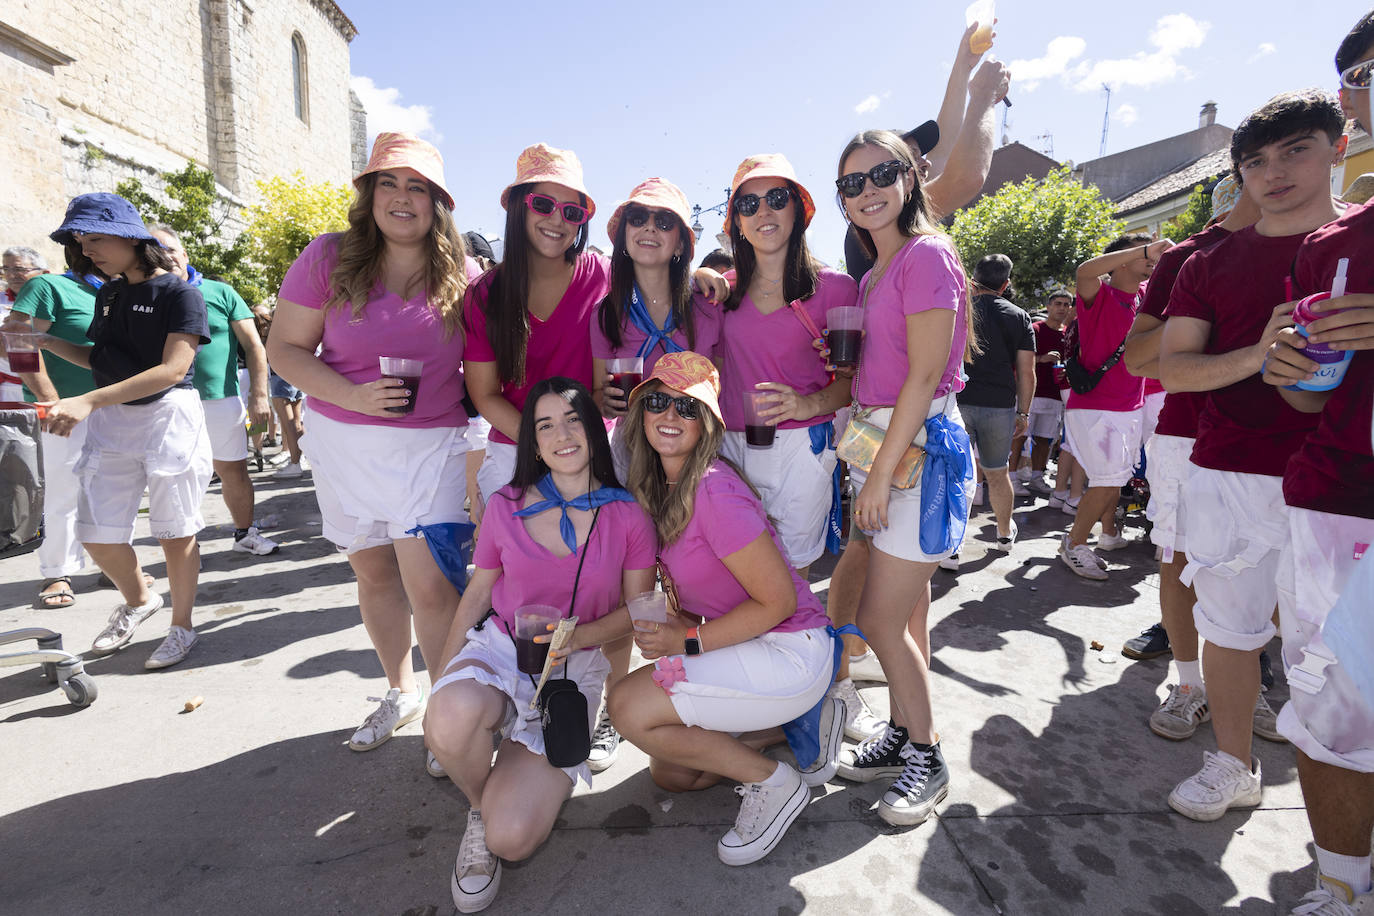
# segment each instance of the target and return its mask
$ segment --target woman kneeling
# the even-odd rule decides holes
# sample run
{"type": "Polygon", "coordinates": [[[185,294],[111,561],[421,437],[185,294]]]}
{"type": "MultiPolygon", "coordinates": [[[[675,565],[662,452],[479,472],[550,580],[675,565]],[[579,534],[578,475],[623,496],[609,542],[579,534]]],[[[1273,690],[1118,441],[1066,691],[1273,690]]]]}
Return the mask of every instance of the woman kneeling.
{"type": "MultiPolygon", "coordinates": [[[[636,632],[637,645],[654,666],[638,669],[612,689],[609,715],[623,736],[651,755],[651,775],[660,786],[677,791],[708,787],[724,776],[745,784],[736,791],[744,798],[734,827],[718,843],[718,856],[727,865],[746,865],[770,853],[809,800],[809,785],[793,767],[773,761],[734,735],[772,729],[808,713],[824,695],[832,677],[832,647],[822,606],[788,564],[755,490],[718,453],[724,430],[718,403],[719,379],[711,361],[692,351],[666,354],[632,397],[624,429],[630,455],[629,488],[654,519],[662,545],[661,566],[666,589],[682,610],[652,631],[636,632]]],[[[823,705],[821,758],[809,768],[823,781],[832,770],[843,716],[823,705]]]]}
{"type": "Polygon", "coordinates": [[[622,598],[653,588],[655,541],[652,523],[615,478],[606,434],[590,392],[575,381],[557,376],[533,386],[522,412],[514,478],[489,501],[474,556],[476,570],[464,593],[443,656],[448,661],[432,692],[424,727],[432,751],[470,802],[467,825],[451,880],[453,901],[460,912],[477,912],[490,904],[499,889],[502,859],[525,859],[548,837],[561,808],[579,778],[591,783],[586,763],[559,769],[547,760],[540,717],[531,709],[538,673],[518,661],[514,635],[517,610],[543,604],[579,620],[568,645],[552,653],[565,667],[561,676],[573,680],[587,700],[588,730],[598,709],[609,666],[600,644],[628,634],[632,626],[622,598]],[[499,732],[503,738],[493,763],[489,735],[499,732]]]}

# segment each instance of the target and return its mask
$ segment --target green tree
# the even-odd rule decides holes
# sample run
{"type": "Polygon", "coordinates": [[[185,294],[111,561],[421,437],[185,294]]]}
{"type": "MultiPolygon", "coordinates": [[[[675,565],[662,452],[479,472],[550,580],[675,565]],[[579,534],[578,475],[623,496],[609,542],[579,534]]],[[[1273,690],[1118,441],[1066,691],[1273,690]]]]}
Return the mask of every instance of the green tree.
{"type": "Polygon", "coordinates": [[[255,260],[253,242],[247,233],[240,233],[231,244],[224,241],[224,227],[230,212],[228,204],[218,198],[213,173],[189,161],[181,172],[167,172],[162,175],[167,203],[146,190],[137,178],[126,179],[117,185],[116,192],[130,200],[146,221],[166,224],[178,233],[192,265],[206,276],[226,282],[250,303],[262,302],[268,292],[263,273],[255,260]]]}
{"type": "Polygon", "coordinates": [[[259,183],[260,200],[249,211],[249,231],[255,243],[257,260],[263,265],[265,279],[269,289],[278,290],[286,271],[308,243],[319,234],[344,231],[347,227],[347,213],[353,197],[351,189],[343,185],[324,182],[312,183],[298,170],[289,181],[279,176],[259,183]]]}
{"type": "Polygon", "coordinates": [[[1073,276],[1078,264],[1102,252],[1108,242],[1122,231],[1123,224],[1113,218],[1113,205],[1094,187],[1081,185],[1064,166],[1042,179],[1027,179],[1019,183],[1005,185],[997,192],[958,212],[949,233],[968,271],[986,254],[1003,253],[1014,261],[1013,284],[1029,305],[1041,301],[1050,288],[1064,286],[1073,289],[1073,276]]]}
{"type": "Polygon", "coordinates": [[[1196,185],[1191,193],[1185,210],[1175,218],[1164,223],[1161,227],[1161,235],[1174,241],[1179,242],[1204,229],[1212,215],[1211,195],[1201,185],[1196,185]]]}

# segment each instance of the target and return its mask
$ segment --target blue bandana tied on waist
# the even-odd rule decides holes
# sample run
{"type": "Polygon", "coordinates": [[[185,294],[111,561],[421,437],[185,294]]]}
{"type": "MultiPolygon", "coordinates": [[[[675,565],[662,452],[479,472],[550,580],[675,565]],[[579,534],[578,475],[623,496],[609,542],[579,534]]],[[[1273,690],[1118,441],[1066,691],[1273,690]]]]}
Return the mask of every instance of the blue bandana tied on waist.
{"type": "Polygon", "coordinates": [[[646,358],[660,343],[666,353],[680,352],[686,349],[672,339],[671,334],[677,330],[676,317],[671,308],[663,328],[658,328],[649,313],[636,284],[633,288],[627,308],[627,317],[633,325],[646,335],[646,339],[635,355],[640,358],[646,358]]]}
{"type": "Polygon", "coordinates": [[[972,450],[970,439],[963,427],[943,413],[926,419],[926,459],[923,467],[920,493],[922,506],[919,536],[920,549],[924,554],[937,555],[958,549],[965,532],[969,513],[968,490],[974,478],[972,450]]]}
{"type": "Polygon", "coordinates": [[[561,496],[549,473],[537,482],[536,487],[544,499],[513,513],[514,517],[521,518],[531,517],[553,508],[561,508],[559,527],[562,540],[572,553],[576,555],[576,537],[574,527],[568,515],[568,508],[590,511],[615,501],[635,502],[634,497],[626,490],[616,487],[604,487],[567,499],[561,496]]]}

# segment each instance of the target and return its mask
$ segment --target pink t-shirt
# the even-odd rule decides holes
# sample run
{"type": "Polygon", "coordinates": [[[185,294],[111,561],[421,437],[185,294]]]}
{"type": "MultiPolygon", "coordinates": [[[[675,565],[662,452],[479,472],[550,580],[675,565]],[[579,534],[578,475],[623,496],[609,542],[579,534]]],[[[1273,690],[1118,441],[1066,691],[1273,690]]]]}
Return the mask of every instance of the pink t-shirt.
{"type": "MultiPolygon", "coordinates": [[[[801,396],[809,395],[827,387],[831,380],[824,361],[813,345],[814,337],[789,305],[765,315],[760,312],[750,297],[746,295],[737,309],[723,312],[718,353],[721,363],[721,391],[720,404],[727,429],[742,432],[745,426],[744,393],[760,382],[777,382],[789,385],[801,396]]],[[[816,293],[800,304],[818,329],[825,329],[827,309],[856,304],[857,288],[853,278],[823,267],[819,272],[816,293]]],[[[803,421],[790,420],[777,424],[780,429],[802,428],[833,421],[833,412],[803,421]]]]}
{"type": "MultiPolygon", "coordinates": [[[[683,608],[708,620],[724,615],[749,598],[749,594],[721,560],[745,547],[766,529],[780,555],[786,558],[776,532],[769,522],[759,499],[729,466],[718,461],[703,476],[696,491],[692,518],[679,538],[661,551],[661,557],[676,587],[683,608]]],[[[794,632],[828,625],[829,621],[821,604],[808,586],[789,565],[797,597],[797,608],[793,615],[773,628],[772,632],[794,632]]]]}
{"type": "Polygon", "coordinates": [[[522,492],[511,486],[502,488],[488,503],[473,561],[478,568],[502,571],[493,588],[492,604],[508,632],[513,632],[515,611],[529,604],[545,604],[567,610],[583,552],[588,550],[577,592],[577,605],[572,613],[584,624],[611,613],[621,602],[622,573],[626,570],[643,570],[655,567],[657,540],[652,522],[636,502],[611,502],[602,507],[588,545],[580,546],[577,554],[557,556],[530,537],[524,520],[513,515],[523,506],[522,492]]]}
{"type": "MultiPolygon", "coordinates": [[[[695,344],[690,343],[684,329],[678,328],[670,336],[673,341],[682,347],[712,358],[715,354],[720,334],[722,310],[698,292],[692,296],[692,303],[695,344]]],[[[601,328],[599,308],[594,312],[590,330],[592,355],[596,359],[634,358],[648,335],[623,316],[621,327],[621,345],[614,348],[601,328]]],[[[661,343],[645,356],[643,375],[647,378],[665,351],[661,343]]]]}
{"type": "MultiPolygon", "coordinates": [[[[967,341],[967,313],[969,306],[966,279],[954,248],[945,236],[927,235],[911,238],[893,259],[877,286],[866,293],[864,324],[865,335],[855,390],[856,401],[865,406],[893,406],[910,372],[907,345],[906,317],[933,309],[948,309],[955,312],[954,330],[946,366],[933,396],[937,398],[963,389],[962,361],[967,341]]],[[[871,269],[864,279],[865,289],[873,277],[871,269]]]]}
{"type": "MultiPolygon", "coordinates": [[[[1095,370],[1106,362],[1123,342],[1134,320],[1139,298],[1138,291],[1125,292],[1103,283],[1090,306],[1081,296],[1076,296],[1076,314],[1078,326],[1079,357],[1086,369],[1095,370]]],[[[1065,409],[1087,409],[1118,412],[1132,411],[1141,408],[1144,402],[1144,379],[1130,374],[1123,356],[1102,378],[1094,389],[1085,395],[1071,390],[1065,409]]]]}
{"type": "MultiPolygon", "coordinates": [[[[517,410],[522,410],[529,390],[540,381],[555,376],[571,378],[592,389],[592,356],[590,342],[590,328],[597,303],[606,296],[609,286],[610,260],[603,255],[587,252],[578,257],[570,284],[552,314],[545,321],[529,315],[530,331],[526,349],[526,378],[522,386],[503,379],[501,393],[517,410]]],[[[496,356],[487,335],[487,320],[483,309],[494,273],[493,269],[470,287],[464,305],[464,318],[468,332],[465,357],[468,362],[496,362],[496,356]]],[[[509,437],[493,427],[490,436],[491,441],[514,445],[509,437]]]]}
{"type": "MultiPolygon", "coordinates": [[[[461,328],[446,336],[443,321],[428,304],[424,291],[407,301],[379,286],[366,305],[361,319],[353,321],[351,303],[330,309],[323,323],[320,360],[353,383],[362,384],[381,378],[379,356],[421,359],[424,364],[413,412],[392,417],[375,417],[358,413],[309,395],[306,403],[321,414],[343,423],[411,428],[466,427],[468,419],[461,402],[464,392],[462,369],[464,338],[461,328]]],[[[325,234],[314,239],[286,272],[278,297],[311,309],[322,309],[330,293],[329,276],[337,262],[337,245],[341,234],[325,234]]],[[[466,270],[471,277],[478,267],[470,258],[466,270]]]]}

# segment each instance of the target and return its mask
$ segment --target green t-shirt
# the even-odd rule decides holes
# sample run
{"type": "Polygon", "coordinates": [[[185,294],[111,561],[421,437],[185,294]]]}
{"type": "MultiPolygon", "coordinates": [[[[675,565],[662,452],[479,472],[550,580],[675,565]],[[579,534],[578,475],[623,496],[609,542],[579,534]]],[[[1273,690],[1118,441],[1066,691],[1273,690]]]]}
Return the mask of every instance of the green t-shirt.
{"type": "MultiPolygon", "coordinates": [[[[94,316],[96,290],[84,282],[65,275],[41,274],[27,281],[21,289],[12,309],[32,318],[52,322],[47,333],[81,347],[90,347],[93,343],[85,336],[94,316]]],[[[91,370],[71,363],[46,350],[43,355],[46,372],[61,398],[67,398],[87,393],[96,387],[91,370]]],[[[25,386],[25,401],[36,401],[35,395],[25,386]]]]}
{"type": "Polygon", "coordinates": [[[204,278],[198,287],[205,301],[210,331],[210,342],[199,349],[194,364],[194,386],[204,401],[239,396],[238,362],[238,343],[230,323],[253,317],[250,309],[236,291],[226,284],[204,278]]]}

